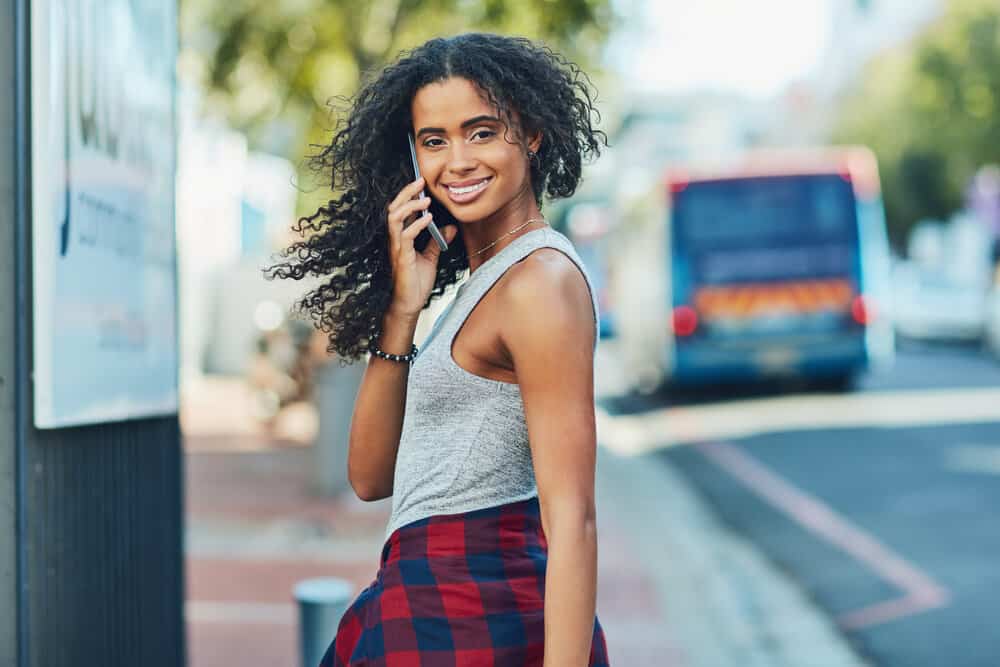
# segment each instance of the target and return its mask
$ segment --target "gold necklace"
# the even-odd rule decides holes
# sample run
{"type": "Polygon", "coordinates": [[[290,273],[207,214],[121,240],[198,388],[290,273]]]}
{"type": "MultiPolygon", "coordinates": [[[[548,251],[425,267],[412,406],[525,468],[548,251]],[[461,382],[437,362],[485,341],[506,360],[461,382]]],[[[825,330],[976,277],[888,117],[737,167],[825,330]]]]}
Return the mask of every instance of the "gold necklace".
{"type": "Polygon", "coordinates": [[[495,245],[501,240],[507,236],[516,232],[534,222],[541,222],[548,224],[544,218],[538,218],[536,219],[529,219],[528,221],[512,230],[499,237],[491,243],[470,255],[471,257],[477,256],[495,245]]]}

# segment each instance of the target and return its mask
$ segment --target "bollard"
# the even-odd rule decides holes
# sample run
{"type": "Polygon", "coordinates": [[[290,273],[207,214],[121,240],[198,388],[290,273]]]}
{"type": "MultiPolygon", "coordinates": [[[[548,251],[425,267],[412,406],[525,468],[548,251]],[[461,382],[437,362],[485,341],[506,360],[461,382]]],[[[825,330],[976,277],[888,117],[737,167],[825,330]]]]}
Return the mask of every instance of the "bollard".
{"type": "Polygon", "coordinates": [[[358,362],[341,368],[338,360],[334,358],[324,363],[317,369],[316,388],[316,397],[319,419],[319,430],[313,450],[314,458],[314,486],[319,493],[325,496],[333,496],[350,489],[347,473],[347,461],[350,427],[355,400],[366,366],[365,362],[358,362]]]}
{"type": "Polygon", "coordinates": [[[299,613],[301,667],[317,667],[334,636],[341,618],[352,601],[353,587],[348,581],[336,578],[315,578],[298,582],[294,588],[294,597],[298,603],[299,613]]]}

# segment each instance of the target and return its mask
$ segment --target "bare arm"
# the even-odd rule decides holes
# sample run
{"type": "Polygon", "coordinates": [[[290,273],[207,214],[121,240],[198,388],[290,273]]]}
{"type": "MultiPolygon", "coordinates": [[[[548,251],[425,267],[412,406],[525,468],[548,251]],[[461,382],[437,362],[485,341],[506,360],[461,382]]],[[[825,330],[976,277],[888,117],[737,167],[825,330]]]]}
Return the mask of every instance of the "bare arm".
{"type": "MultiPolygon", "coordinates": [[[[405,411],[406,391],[410,364],[385,360],[372,355],[362,379],[355,402],[350,429],[348,460],[348,477],[355,492],[361,500],[372,501],[392,496],[394,469],[405,411]]],[[[390,311],[383,318],[383,331],[378,343],[380,349],[392,354],[405,354],[410,351],[418,319],[409,314],[397,314],[390,311]]]]}
{"type": "Polygon", "coordinates": [[[544,667],[582,667],[588,664],[595,620],[597,563],[597,549],[594,486],[596,442],[593,383],[593,354],[594,336],[593,309],[587,285],[577,268],[567,258],[544,251],[535,252],[519,267],[503,293],[505,318],[501,336],[512,358],[522,394],[539,497],[542,522],[548,545],[544,616],[544,667]]]}
{"type": "MultiPolygon", "coordinates": [[[[348,462],[348,479],[359,498],[370,501],[392,496],[395,464],[404,419],[409,363],[381,359],[372,354],[356,398],[350,428],[348,462]]],[[[414,249],[414,238],[431,221],[431,214],[426,212],[431,198],[414,199],[424,184],[423,179],[417,179],[402,189],[387,209],[388,246],[394,283],[392,303],[383,318],[382,331],[377,344],[384,352],[402,355],[410,352],[419,315],[433,288],[440,251],[436,243],[429,243],[421,253],[414,249]],[[406,222],[411,216],[425,213],[411,223],[406,222]]],[[[457,227],[447,226],[442,232],[449,243],[457,236],[457,227]]]]}

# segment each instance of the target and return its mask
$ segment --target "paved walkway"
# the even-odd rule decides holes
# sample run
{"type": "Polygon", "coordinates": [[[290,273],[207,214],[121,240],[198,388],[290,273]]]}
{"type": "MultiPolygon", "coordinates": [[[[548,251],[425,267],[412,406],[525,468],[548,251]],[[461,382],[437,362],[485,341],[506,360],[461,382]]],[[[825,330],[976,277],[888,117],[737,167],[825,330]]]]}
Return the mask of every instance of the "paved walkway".
{"type": "MultiPolygon", "coordinates": [[[[598,462],[599,554],[598,612],[606,631],[613,664],[632,667],[787,665],[845,667],[859,664],[830,626],[789,583],[776,574],[749,549],[723,531],[678,477],[644,459],[619,457],[602,449],[598,462]]],[[[297,612],[291,593],[294,583],[308,577],[335,576],[350,580],[359,590],[373,579],[389,510],[389,502],[363,503],[348,493],[328,500],[309,493],[312,448],[287,444],[254,451],[209,451],[192,442],[187,457],[187,612],[190,667],[298,665],[297,612]]]]}
{"type": "MultiPolygon", "coordinates": [[[[315,434],[315,416],[309,409],[293,411],[269,434],[252,425],[249,395],[238,381],[210,378],[188,384],[182,412],[186,455],[186,556],[189,667],[294,667],[299,666],[297,612],[291,593],[296,581],[327,575],[347,579],[360,591],[375,575],[390,507],[389,500],[365,504],[349,492],[329,499],[310,492],[314,459],[309,442],[315,434]]],[[[612,453],[630,451],[620,442],[604,442],[599,450],[596,485],[599,533],[598,613],[606,632],[612,664],[618,667],[852,667],[863,665],[827,618],[788,580],[750,546],[725,529],[681,477],[657,459],[612,453]]],[[[613,346],[601,345],[598,360],[598,394],[618,392],[613,346]]],[[[619,437],[613,429],[602,429],[599,421],[598,438],[619,437]]]]}
{"type": "MultiPolygon", "coordinates": [[[[212,667],[236,664],[246,667],[297,664],[297,611],[290,592],[296,581],[309,577],[336,576],[350,580],[359,590],[370,582],[376,571],[389,505],[387,501],[365,504],[348,494],[326,500],[308,493],[312,458],[310,447],[287,447],[261,451],[189,453],[187,459],[187,611],[190,667],[212,667]]],[[[671,637],[652,576],[635,566],[634,549],[628,536],[611,521],[601,521],[599,612],[608,637],[611,656],[618,665],[684,665],[679,649],[671,637]]]]}

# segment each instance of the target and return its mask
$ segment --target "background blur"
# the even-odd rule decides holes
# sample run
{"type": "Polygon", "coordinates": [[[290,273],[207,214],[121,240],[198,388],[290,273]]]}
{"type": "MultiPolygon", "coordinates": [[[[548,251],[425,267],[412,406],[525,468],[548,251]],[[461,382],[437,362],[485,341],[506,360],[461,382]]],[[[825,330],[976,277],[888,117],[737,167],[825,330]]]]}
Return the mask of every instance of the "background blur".
{"type": "MultiPolygon", "coordinates": [[[[291,223],[331,196],[303,161],[327,140],[337,118],[331,99],[353,93],[363,75],[430,37],[484,29],[540,39],[579,62],[592,77],[611,146],[588,170],[576,196],[544,209],[555,227],[573,239],[600,293],[602,332],[597,369],[602,529],[599,611],[614,663],[622,665],[816,664],[997,665],[1000,641],[995,629],[1000,482],[1000,9],[995,0],[701,0],[242,0],[181,0],[177,195],[182,421],[187,464],[187,618],[192,666],[296,664],[297,639],[291,587],[305,577],[336,574],[363,588],[373,578],[389,505],[356,501],[344,478],[346,427],[363,362],[344,368],[326,354],[324,338],[289,312],[308,285],[261,279],[269,255],[291,240],[291,223]]],[[[421,316],[417,345],[449,296],[421,316]]]]}

